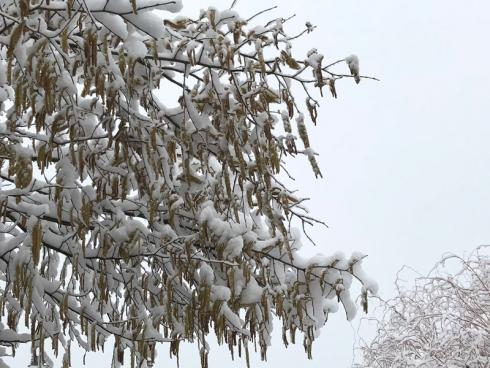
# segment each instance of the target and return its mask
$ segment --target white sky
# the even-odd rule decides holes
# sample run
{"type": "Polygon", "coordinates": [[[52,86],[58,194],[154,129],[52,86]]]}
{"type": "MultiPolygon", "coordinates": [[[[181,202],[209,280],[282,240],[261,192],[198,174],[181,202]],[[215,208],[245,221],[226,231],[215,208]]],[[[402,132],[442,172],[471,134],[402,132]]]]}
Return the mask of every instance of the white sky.
{"type": "MultiPolygon", "coordinates": [[[[468,252],[480,244],[490,243],[490,158],[488,109],[490,105],[490,84],[488,36],[490,32],[490,2],[473,0],[460,1],[324,0],[278,1],[238,0],[237,9],[243,18],[270,6],[278,5],[280,9],[259,19],[267,22],[273,16],[298,14],[286,30],[293,34],[308,20],[318,27],[315,32],[301,40],[296,46],[298,58],[314,46],[333,61],[355,52],[360,58],[361,73],[379,77],[382,82],[362,81],[358,87],[350,79],[337,84],[339,99],[325,98],[322,102],[318,126],[309,129],[313,147],[320,155],[319,159],[325,179],[315,180],[307,161],[301,157],[291,164],[297,179],[295,185],[303,195],[311,197],[310,208],[313,214],[328,222],[330,229],[317,228],[311,231],[319,246],[310,252],[331,253],[340,249],[348,254],[356,249],[369,255],[364,267],[380,286],[380,295],[385,298],[391,297],[396,272],[404,263],[426,273],[443,252],[468,252]]],[[[357,321],[351,326],[340,311],[327,325],[313,348],[314,361],[308,361],[301,345],[283,349],[278,328],[266,363],[259,362],[258,355],[252,358],[253,367],[349,367],[352,359],[353,328],[357,328],[357,321]]],[[[232,362],[226,348],[213,347],[210,354],[210,368],[246,367],[243,360],[232,362]]],[[[200,8],[212,5],[222,9],[230,5],[232,0],[183,0],[186,14],[197,15],[200,8]]],[[[181,367],[198,367],[197,348],[191,347],[181,351],[181,367]]],[[[93,354],[87,354],[87,365],[109,366],[110,352],[103,357],[93,354]]],[[[168,346],[162,346],[159,353],[161,366],[176,367],[176,361],[168,362],[168,346]]]]}

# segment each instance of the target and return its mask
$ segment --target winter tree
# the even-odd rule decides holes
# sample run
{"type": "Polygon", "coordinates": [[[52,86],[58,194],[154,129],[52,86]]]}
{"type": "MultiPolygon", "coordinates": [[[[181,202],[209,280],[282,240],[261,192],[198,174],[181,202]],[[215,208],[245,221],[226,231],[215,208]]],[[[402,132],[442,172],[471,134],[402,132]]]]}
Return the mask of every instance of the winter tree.
{"type": "Polygon", "coordinates": [[[337,98],[336,84],[339,79],[361,80],[357,56],[328,63],[315,48],[303,56],[294,54],[292,43],[315,28],[309,22],[299,34],[286,34],[287,19],[280,18],[256,25],[257,16],[242,18],[233,10],[202,9],[196,19],[177,15],[182,7],[180,0],[1,0],[0,5],[0,217],[0,343],[2,356],[14,355],[19,344],[30,344],[33,364],[51,366],[58,355],[63,367],[70,367],[71,346],[97,352],[108,341],[113,347],[112,366],[152,366],[157,343],[168,343],[170,354],[178,357],[180,341],[194,342],[203,367],[207,367],[208,335],[213,332],[219,342],[248,361],[250,344],[258,345],[262,359],[266,357],[274,318],[281,319],[284,344],[295,343],[295,332],[302,333],[304,346],[310,358],[312,343],[329,316],[341,304],[349,320],[357,310],[349,292],[352,281],[360,282],[362,305],[367,308],[367,294],[377,289],[361,269],[362,254],[301,257],[301,233],[291,225],[307,226],[317,222],[304,208],[304,200],[285,185],[278,174],[285,169],[285,156],[307,158],[315,176],[322,176],[306,128],[317,122],[318,96],[329,93],[337,98]]]}
{"type": "Polygon", "coordinates": [[[385,314],[378,322],[376,337],[368,344],[362,347],[363,363],[358,367],[381,368],[482,368],[490,366],[490,257],[483,246],[466,259],[453,255],[445,256],[427,277],[418,278],[412,288],[406,291],[397,281],[398,295],[387,303],[383,309],[385,314]]]}

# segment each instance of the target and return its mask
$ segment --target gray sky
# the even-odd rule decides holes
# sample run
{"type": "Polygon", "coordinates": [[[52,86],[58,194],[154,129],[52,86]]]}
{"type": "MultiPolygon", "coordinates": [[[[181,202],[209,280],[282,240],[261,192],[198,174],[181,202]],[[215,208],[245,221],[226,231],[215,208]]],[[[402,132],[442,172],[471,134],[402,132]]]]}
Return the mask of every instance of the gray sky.
{"type": "MultiPolygon", "coordinates": [[[[309,129],[313,147],[320,155],[319,159],[325,179],[315,180],[307,161],[301,158],[290,164],[297,179],[295,186],[312,199],[309,206],[313,214],[327,222],[330,229],[316,228],[311,232],[319,245],[309,253],[330,253],[341,250],[347,253],[358,250],[368,254],[364,269],[380,284],[380,295],[386,299],[392,295],[396,270],[406,263],[425,273],[444,252],[468,252],[480,244],[490,243],[490,159],[490,125],[488,120],[490,73],[488,69],[490,22],[490,3],[485,1],[425,0],[400,1],[324,0],[278,1],[238,0],[237,10],[244,18],[268,6],[278,5],[280,9],[260,19],[267,22],[272,16],[298,14],[287,29],[292,35],[308,20],[318,27],[315,32],[302,39],[296,46],[298,57],[314,46],[331,61],[356,53],[360,59],[361,73],[379,77],[381,82],[363,81],[357,86],[351,81],[343,81],[337,85],[339,99],[325,98],[322,102],[318,126],[309,129]]],[[[257,355],[252,358],[254,367],[348,367],[352,360],[353,329],[340,311],[327,325],[313,348],[314,361],[308,361],[300,344],[285,350],[281,343],[278,329],[268,356],[268,363],[259,363],[257,355]]],[[[245,361],[232,362],[226,348],[213,347],[210,354],[210,368],[245,367],[245,361]]],[[[230,5],[232,0],[184,0],[185,13],[195,15],[201,7],[212,5],[222,9],[230,5]]],[[[198,367],[196,346],[181,351],[181,367],[198,367]]],[[[87,365],[108,366],[110,352],[103,357],[93,354],[87,354],[87,365]]],[[[168,347],[163,345],[159,351],[159,365],[175,367],[175,361],[168,362],[168,347]]]]}
{"type": "MultiPolygon", "coordinates": [[[[278,1],[238,0],[237,10],[244,17],[269,6],[278,5],[280,9],[260,19],[269,20],[272,14],[286,16],[295,13],[296,17],[287,29],[292,35],[308,20],[319,27],[312,34],[299,41],[295,55],[300,56],[312,47],[318,48],[327,59],[336,60],[352,53],[359,55],[362,73],[379,77],[381,82],[362,81],[359,86],[345,80],[337,86],[339,99],[325,98],[322,102],[318,126],[309,129],[313,148],[317,151],[325,179],[315,180],[306,160],[300,158],[291,164],[297,177],[295,186],[312,199],[309,206],[313,214],[327,221],[329,229],[316,228],[312,233],[319,246],[310,252],[330,253],[339,250],[349,253],[358,250],[368,254],[364,269],[380,283],[380,296],[387,298],[392,295],[395,272],[407,263],[425,274],[444,252],[468,252],[480,244],[490,243],[490,158],[488,109],[490,105],[490,84],[488,36],[490,32],[490,3],[479,0],[458,1],[326,0],[278,1]]],[[[353,329],[339,312],[327,326],[313,348],[313,361],[307,360],[300,342],[297,347],[284,349],[279,336],[275,337],[266,364],[255,361],[253,367],[277,367],[299,365],[304,368],[324,366],[348,367],[352,358],[353,329]]],[[[212,348],[210,367],[245,367],[244,362],[231,363],[227,349],[212,348]]],[[[232,1],[184,1],[184,9],[190,13],[209,4],[222,8],[229,6],[232,1]]],[[[192,360],[182,354],[182,367],[192,360]]]]}

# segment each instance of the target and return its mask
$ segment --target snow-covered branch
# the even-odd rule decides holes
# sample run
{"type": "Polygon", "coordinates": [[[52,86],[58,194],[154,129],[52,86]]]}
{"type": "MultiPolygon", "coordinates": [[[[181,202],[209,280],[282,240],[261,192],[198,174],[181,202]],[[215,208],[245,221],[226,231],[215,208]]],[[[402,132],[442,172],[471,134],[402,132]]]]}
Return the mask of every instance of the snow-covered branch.
{"type": "Polygon", "coordinates": [[[345,78],[361,80],[358,60],[353,55],[343,61],[351,74],[334,71],[340,63],[325,64],[323,55],[314,48],[303,58],[293,54],[293,42],[315,28],[309,24],[298,35],[287,36],[284,18],[261,25],[251,24],[256,18],[242,19],[234,10],[203,9],[196,19],[173,15],[182,9],[181,1],[141,0],[7,0],[0,2],[0,251],[0,314],[5,327],[0,326],[0,344],[10,347],[31,342],[33,362],[52,364],[44,341],[50,338],[55,356],[62,346],[64,368],[70,365],[70,340],[89,352],[99,350],[110,337],[115,339],[113,367],[123,365],[125,351],[131,351],[130,361],[150,365],[154,360],[156,342],[169,342],[171,354],[177,355],[180,340],[196,341],[204,368],[207,364],[208,346],[205,339],[212,327],[220,343],[228,343],[230,350],[247,351],[249,342],[257,342],[265,359],[271,335],[273,315],[282,319],[284,336],[301,331],[309,357],[313,340],[341,302],[350,320],[357,311],[349,292],[353,279],[363,285],[363,301],[368,292],[376,293],[376,285],[361,270],[362,255],[304,258],[299,251],[301,247],[300,233],[290,225],[295,220],[304,226],[320,222],[307,213],[300,198],[276,177],[285,167],[284,156],[306,156],[316,177],[321,175],[315,152],[310,145],[307,126],[318,121],[318,97],[326,86],[336,98],[335,81],[345,78]]]}
{"type": "Polygon", "coordinates": [[[397,281],[398,295],[385,304],[383,317],[378,321],[376,337],[369,343],[361,347],[364,362],[357,367],[384,368],[403,368],[407,367],[434,368],[452,367],[457,368],[479,368],[488,367],[490,363],[490,259],[488,255],[488,247],[481,246],[470,257],[464,258],[454,255],[445,256],[426,277],[418,277],[413,287],[409,289],[401,288],[401,280],[397,281]]]}

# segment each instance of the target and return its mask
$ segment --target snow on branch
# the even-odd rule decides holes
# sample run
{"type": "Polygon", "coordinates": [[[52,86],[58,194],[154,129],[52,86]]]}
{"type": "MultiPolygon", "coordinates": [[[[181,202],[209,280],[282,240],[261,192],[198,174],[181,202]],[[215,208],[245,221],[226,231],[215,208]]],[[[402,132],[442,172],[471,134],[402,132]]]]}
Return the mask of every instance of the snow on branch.
{"type": "Polygon", "coordinates": [[[453,254],[445,255],[427,276],[419,276],[411,288],[403,287],[401,278],[397,279],[397,295],[382,306],[382,316],[377,322],[377,333],[374,339],[360,347],[362,354],[362,363],[356,367],[385,368],[444,368],[481,368],[488,367],[490,363],[490,259],[487,246],[480,246],[468,257],[464,258],[453,254]]]}
{"type": "Polygon", "coordinates": [[[180,341],[196,342],[203,366],[207,366],[208,345],[205,337],[213,330],[220,342],[248,358],[248,345],[257,343],[265,359],[275,317],[282,320],[285,345],[295,340],[295,331],[303,332],[305,349],[311,358],[311,345],[329,316],[341,303],[349,320],[357,310],[349,292],[353,280],[363,285],[363,308],[367,309],[367,292],[376,293],[376,286],[361,269],[363,255],[302,257],[300,233],[290,226],[293,221],[307,226],[319,222],[308,214],[300,197],[282,183],[277,174],[286,170],[285,156],[305,156],[317,177],[322,176],[314,150],[310,145],[307,127],[320,122],[317,109],[325,85],[336,98],[335,82],[340,79],[360,80],[358,59],[353,56],[346,60],[351,74],[332,71],[339,61],[328,64],[315,48],[303,57],[295,54],[292,46],[297,38],[315,29],[309,22],[303,32],[290,37],[285,30],[286,19],[280,18],[261,26],[254,18],[244,19],[232,10],[205,9],[195,19],[181,16],[182,1],[142,0],[7,0],[0,2],[0,320],[0,344],[13,349],[19,344],[30,342],[33,362],[50,365],[61,352],[63,367],[70,367],[70,345],[76,345],[87,351],[98,351],[110,337],[114,342],[113,368],[128,362],[149,367],[154,361],[157,342],[169,343],[171,355],[178,355],[180,341]],[[49,339],[53,350],[45,348],[49,339]]]}

